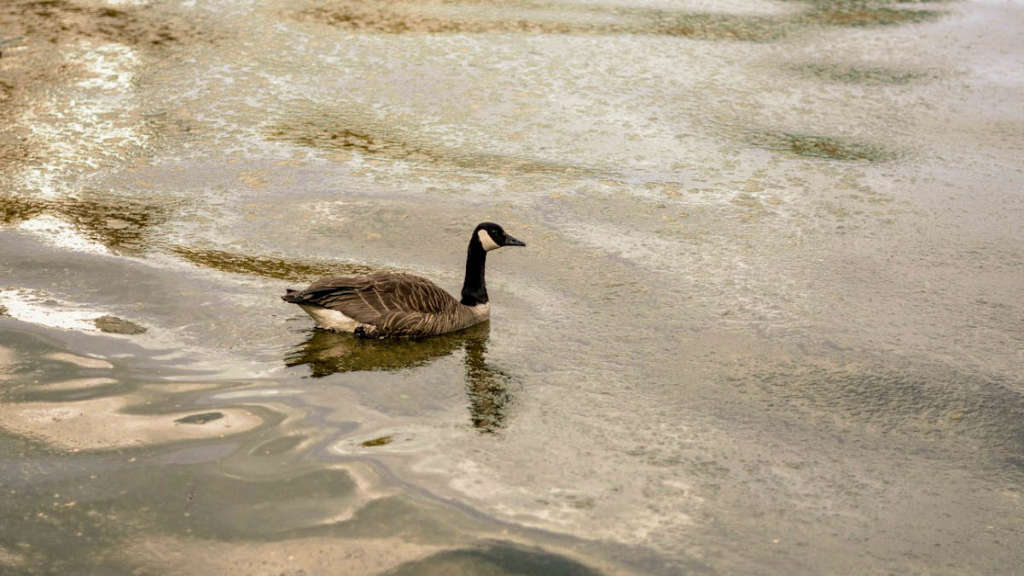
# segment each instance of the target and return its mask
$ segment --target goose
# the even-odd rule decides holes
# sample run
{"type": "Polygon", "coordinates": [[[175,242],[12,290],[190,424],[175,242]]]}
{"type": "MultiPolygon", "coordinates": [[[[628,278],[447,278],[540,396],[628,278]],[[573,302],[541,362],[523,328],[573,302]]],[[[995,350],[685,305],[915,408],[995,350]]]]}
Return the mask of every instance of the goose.
{"type": "Polygon", "coordinates": [[[489,221],[476,225],[468,245],[465,277],[460,301],[428,279],[409,274],[384,272],[354,277],[330,277],[317,280],[303,290],[288,289],[282,300],[298,305],[314,319],[317,327],[337,332],[351,332],[360,337],[372,338],[433,336],[461,330],[485,321],[489,318],[490,306],[485,285],[485,265],[487,253],[504,246],[526,246],[523,242],[505,233],[502,227],[489,221]]]}

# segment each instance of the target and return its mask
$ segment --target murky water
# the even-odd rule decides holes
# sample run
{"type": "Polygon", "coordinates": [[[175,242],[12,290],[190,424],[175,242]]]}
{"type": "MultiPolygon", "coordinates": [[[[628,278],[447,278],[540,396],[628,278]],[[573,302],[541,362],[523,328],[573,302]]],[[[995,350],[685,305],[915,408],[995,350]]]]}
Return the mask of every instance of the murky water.
{"type": "Polygon", "coordinates": [[[992,0],[950,2],[699,0],[503,2],[447,1],[9,0],[0,5],[0,543],[0,573],[492,574],[869,573],[1004,574],[1024,565],[1024,4],[992,0]],[[387,343],[314,332],[305,314],[277,298],[286,289],[330,273],[402,270],[424,275],[457,292],[468,233],[479,220],[498,221],[529,247],[490,258],[491,322],[463,333],[425,341],[387,343]]]}

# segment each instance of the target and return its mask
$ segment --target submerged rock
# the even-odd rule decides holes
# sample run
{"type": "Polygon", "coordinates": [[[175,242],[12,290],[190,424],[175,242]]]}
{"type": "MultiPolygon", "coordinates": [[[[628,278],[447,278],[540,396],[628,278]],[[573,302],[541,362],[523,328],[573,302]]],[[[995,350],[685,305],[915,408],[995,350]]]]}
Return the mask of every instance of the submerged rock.
{"type": "Polygon", "coordinates": [[[106,315],[95,319],[94,322],[97,328],[103,332],[108,333],[128,335],[134,335],[141,334],[146,332],[146,328],[132,322],[110,315],[106,315]]]}
{"type": "Polygon", "coordinates": [[[194,414],[175,420],[176,423],[187,424],[194,424],[201,425],[211,421],[218,420],[225,416],[220,412],[207,412],[205,413],[194,414]]]}

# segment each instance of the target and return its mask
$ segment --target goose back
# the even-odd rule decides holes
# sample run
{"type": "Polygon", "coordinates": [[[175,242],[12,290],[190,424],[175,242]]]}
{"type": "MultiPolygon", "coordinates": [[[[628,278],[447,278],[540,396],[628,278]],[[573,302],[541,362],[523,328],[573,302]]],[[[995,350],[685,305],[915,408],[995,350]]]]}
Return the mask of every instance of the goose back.
{"type": "Polygon", "coordinates": [[[320,279],[301,292],[291,292],[284,297],[286,301],[306,306],[314,306],[336,311],[362,325],[366,334],[374,336],[430,336],[463,329],[486,320],[489,314],[489,305],[466,306],[431,281],[421,277],[402,273],[377,273],[358,277],[335,277],[320,279]]]}

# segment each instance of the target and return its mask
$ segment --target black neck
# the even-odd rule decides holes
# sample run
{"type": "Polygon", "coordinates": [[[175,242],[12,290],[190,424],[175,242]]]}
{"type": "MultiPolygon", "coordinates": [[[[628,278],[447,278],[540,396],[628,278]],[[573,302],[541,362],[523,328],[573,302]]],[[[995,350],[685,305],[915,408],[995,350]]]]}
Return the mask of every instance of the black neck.
{"type": "Polygon", "coordinates": [[[464,284],[461,293],[461,303],[467,306],[472,306],[487,303],[488,299],[485,284],[485,272],[486,252],[475,232],[469,243],[464,284]]]}

